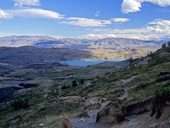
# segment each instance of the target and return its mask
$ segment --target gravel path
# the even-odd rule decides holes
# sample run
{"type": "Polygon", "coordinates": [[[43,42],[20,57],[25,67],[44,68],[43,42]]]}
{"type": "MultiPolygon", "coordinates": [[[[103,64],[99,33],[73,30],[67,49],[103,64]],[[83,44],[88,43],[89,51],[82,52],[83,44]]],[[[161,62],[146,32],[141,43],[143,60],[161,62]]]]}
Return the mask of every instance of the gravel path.
{"type": "Polygon", "coordinates": [[[71,119],[71,121],[73,128],[104,128],[104,126],[100,125],[102,124],[96,123],[96,121],[97,113],[103,109],[109,102],[110,101],[106,102],[102,104],[100,109],[92,109],[87,111],[87,112],[89,116],[90,117],[75,118],[71,119]]]}

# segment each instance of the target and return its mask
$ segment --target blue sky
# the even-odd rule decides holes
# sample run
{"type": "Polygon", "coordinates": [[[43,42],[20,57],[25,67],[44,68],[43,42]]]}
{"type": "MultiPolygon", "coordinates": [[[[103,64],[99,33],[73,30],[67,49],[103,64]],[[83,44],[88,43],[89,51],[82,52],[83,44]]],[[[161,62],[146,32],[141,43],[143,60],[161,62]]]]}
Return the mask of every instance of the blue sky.
{"type": "Polygon", "coordinates": [[[110,0],[0,0],[0,36],[11,35],[46,35],[58,37],[66,37],[89,38],[105,38],[109,37],[128,38],[152,39],[169,38],[170,36],[170,0],[110,0]]]}

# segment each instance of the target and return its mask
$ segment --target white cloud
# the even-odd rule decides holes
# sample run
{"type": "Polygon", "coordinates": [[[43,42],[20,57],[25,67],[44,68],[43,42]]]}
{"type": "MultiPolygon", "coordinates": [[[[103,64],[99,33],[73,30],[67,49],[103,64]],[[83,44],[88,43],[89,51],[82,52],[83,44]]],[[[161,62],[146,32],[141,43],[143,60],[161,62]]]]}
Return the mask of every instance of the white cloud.
{"type": "Polygon", "coordinates": [[[12,15],[5,11],[1,9],[0,10],[0,19],[8,19],[12,18],[12,15]]]}
{"type": "Polygon", "coordinates": [[[151,39],[155,39],[170,38],[170,20],[164,20],[158,19],[149,23],[144,27],[140,28],[126,29],[98,29],[95,31],[99,33],[97,34],[90,34],[81,36],[81,37],[88,38],[93,38],[95,37],[108,38],[109,35],[112,35],[118,38],[125,38],[140,39],[147,40],[151,39]]]}
{"type": "Polygon", "coordinates": [[[110,20],[113,22],[120,23],[127,22],[130,20],[126,18],[114,18],[110,20]]]}
{"type": "Polygon", "coordinates": [[[66,19],[68,20],[63,22],[63,23],[76,26],[87,27],[99,27],[109,25],[113,23],[109,20],[103,20],[93,19],[83,18],[75,17],[71,17],[66,19]]]}
{"type": "Polygon", "coordinates": [[[63,17],[64,16],[54,11],[47,10],[41,9],[36,9],[30,8],[28,9],[23,9],[9,10],[8,12],[12,15],[14,16],[12,17],[27,17],[40,18],[55,19],[62,19],[63,17]]]}
{"type": "Polygon", "coordinates": [[[159,38],[168,37],[170,37],[170,20],[163,20],[159,19],[152,22],[150,22],[148,26],[147,25],[146,30],[150,32],[150,34],[151,36],[153,32],[153,36],[154,35],[159,38]]]}
{"type": "Polygon", "coordinates": [[[162,7],[170,6],[170,0],[123,0],[123,2],[121,6],[122,8],[122,12],[125,13],[137,12],[141,10],[142,4],[145,2],[147,2],[158,5],[162,7]]]}
{"type": "Polygon", "coordinates": [[[40,1],[38,0],[12,0],[15,2],[15,6],[21,7],[26,6],[40,6],[40,1]]]}
{"type": "Polygon", "coordinates": [[[139,0],[124,0],[121,6],[122,6],[122,12],[125,13],[135,12],[140,11],[141,6],[141,2],[140,4],[139,0]]]}
{"type": "Polygon", "coordinates": [[[102,11],[96,11],[95,16],[96,17],[100,16],[101,12],[102,11]]]}
{"type": "Polygon", "coordinates": [[[101,27],[105,26],[110,25],[114,22],[115,23],[119,23],[117,22],[121,23],[129,21],[129,19],[123,18],[115,18],[107,20],[95,19],[82,18],[78,17],[69,17],[71,18],[67,18],[66,21],[61,22],[63,23],[76,26],[85,27],[101,27]]]}
{"type": "Polygon", "coordinates": [[[88,35],[83,35],[79,37],[81,38],[84,39],[82,38],[89,39],[98,39],[109,38],[113,38],[117,37],[113,34],[86,34],[88,35]]]}
{"type": "Polygon", "coordinates": [[[170,6],[170,1],[168,0],[142,0],[145,2],[150,2],[154,4],[156,4],[163,7],[170,6]]]}

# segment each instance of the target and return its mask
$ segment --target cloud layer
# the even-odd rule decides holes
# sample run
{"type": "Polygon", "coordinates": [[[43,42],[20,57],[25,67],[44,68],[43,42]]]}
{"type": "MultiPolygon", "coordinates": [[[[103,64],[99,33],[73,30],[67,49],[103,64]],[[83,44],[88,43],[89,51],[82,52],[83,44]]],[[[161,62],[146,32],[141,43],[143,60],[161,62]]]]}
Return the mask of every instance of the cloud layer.
{"type": "Polygon", "coordinates": [[[116,38],[115,34],[86,34],[88,35],[84,35],[80,36],[80,38],[93,39],[97,39],[110,38],[116,38]]]}
{"type": "MultiPolygon", "coordinates": [[[[36,8],[36,6],[40,6],[41,5],[39,0],[13,0],[15,6],[20,7],[16,9],[2,10],[0,10],[0,19],[6,19],[18,17],[31,18],[44,18],[48,19],[63,20],[59,23],[62,23],[75,26],[84,27],[102,27],[110,25],[114,23],[122,23],[127,22],[130,20],[126,18],[114,18],[106,20],[104,19],[93,19],[81,17],[65,17],[61,14],[57,12],[49,10],[42,9],[40,8],[36,8]]],[[[97,11],[95,15],[96,17],[100,15],[100,11],[97,11]]]]}
{"type": "Polygon", "coordinates": [[[130,19],[122,18],[115,18],[107,20],[91,19],[87,18],[75,17],[69,17],[71,18],[66,18],[66,22],[65,20],[63,23],[76,26],[85,27],[103,27],[109,25],[111,25],[113,23],[119,23],[128,22],[129,20],[130,19]]]}
{"type": "Polygon", "coordinates": [[[71,17],[66,19],[68,20],[63,23],[76,26],[87,27],[99,27],[109,25],[113,23],[109,20],[105,20],[91,19],[85,18],[75,17],[71,17]]]}
{"type": "MultiPolygon", "coordinates": [[[[87,31],[84,29],[88,28],[90,30],[90,34],[84,35],[80,37],[85,38],[111,38],[115,37],[120,38],[125,38],[146,39],[159,39],[167,37],[169,37],[170,33],[170,21],[169,19],[165,20],[159,19],[152,21],[145,25],[145,27],[138,28],[122,29],[108,29],[108,26],[110,26],[115,23],[124,23],[129,21],[131,20],[126,18],[120,17],[116,18],[104,19],[77,17],[67,17],[55,11],[43,9],[41,8],[41,4],[39,0],[13,0],[15,6],[18,6],[12,9],[4,10],[0,9],[0,20],[5,20],[14,18],[18,17],[31,18],[38,18],[51,19],[55,21],[61,20],[60,21],[59,23],[74,26],[82,27],[86,28],[81,30],[87,31]]],[[[163,7],[170,6],[170,0],[123,0],[122,7],[122,12],[125,13],[137,12],[141,10],[142,6],[143,3],[147,2],[158,5],[163,7]]],[[[96,17],[100,16],[100,11],[97,11],[94,17],[96,17]]]]}
{"type": "Polygon", "coordinates": [[[15,6],[21,7],[26,6],[40,6],[40,1],[38,0],[13,0],[15,4],[15,6]]]}
{"type": "Polygon", "coordinates": [[[10,10],[8,11],[9,13],[10,14],[14,17],[25,17],[30,18],[28,17],[37,18],[43,18],[50,19],[54,19],[58,20],[63,18],[63,15],[59,14],[58,12],[47,10],[35,8],[29,8],[27,9],[22,9],[10,10]]]}
{"type": "Polygon", "coordinates": [[[76,26],[83,27],[102,27],[113,24],[114,23],[120,23],[127,22],[130,20],[126,18],[113,18],[108,20],[94,19],[85,18],[79,17],[67,17],[67,18],[63,15],[59,13],[54,11],[48,10],[37,8],[20,8],[20,9],[2,10],[0,10],[0,19],[6,19],[18,17],[31,18],[41,18],[57,20],[63,20],[60,23],[76,26]]]}
{"type": "MultiPolygon", "coordinates": [[[[4,10],[0,10],[0,19],[6,19],[18,17],[31,18],[41,18],[58,20],[62,20],[60,23],[76,26],[83,27],[102,27],[110,25],[113,23],[119,23],[128,22],[129,20],[130,19],[122,18],[115,18],[106,20],[98,19],[93,19],[81,17],[66,17],[63,15],[57,12],[49,10],[42,9],[40,8],[35,7],[41,5],[39,0],[13,0],[15,6],[17,6],[17,9],[13,8],[15,9],[4,10]]],[[[97,11],[95,16],[99,16],[100,12],[101,11],[97,11]]]]}
{"type": "Polygon", "coordinates": [[[0,10],[0,19],[8,19],[12,18],[12,15],[1,9],[0,10]]]}
{"type": "Polygon", "coordinates": [[[122,12],[125,13],[137,12],[140,11],[143,3],[147,2],[158,5],[162,7],[170,6],[170,0],[123,0],[123,2],[121,6],[122,8],[122,12]]]}
{"type": "Polygon", "coordinates": [[[170,33],[170,20],[165,20],[157,19],[147,24],[146,27],[139,28],[127,29],[98,29],[95,31],[99,33],[97,34],[89,34],[81,36],[81,38],[106,38],[110,37],[108,36],[109,34],[111,38],[112,37],[123,38],[127,38],[140,39],[147,40],[156,39],[160,39],[164,38],[169,37],[170,33]]]}
{"type": "Polygon", "coordinates": [[[110,20],[113,22],[120,23],[131,21],[129,20],[131,19],[123,18],[114,18],[110,20]]]}

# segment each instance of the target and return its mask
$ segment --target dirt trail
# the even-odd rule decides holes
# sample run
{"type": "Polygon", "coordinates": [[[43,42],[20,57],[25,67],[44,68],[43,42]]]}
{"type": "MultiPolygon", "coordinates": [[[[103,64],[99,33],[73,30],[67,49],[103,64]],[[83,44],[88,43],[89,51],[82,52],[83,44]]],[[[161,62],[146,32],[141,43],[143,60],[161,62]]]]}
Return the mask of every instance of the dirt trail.
{"type": "Polygon", "coordinates": [[[102,124],[96,123],[96,121],[97,113],[103,109],[108,103],[111,103],[108,101],[103,103],[102,103],[100,108],[98,109],[92,109],[94,108],[87,110],[86,110],[89,116],[90,117],[86,117],[76,118],[71,119],[71,121],[73,128],[104,128],[104,126],[100,125],[102,124]]]}
{"type": "Polygon", "coordinates": [[[131,78],[123,80],[121,80],[122,83],[122,87],[124,91],[124,94],[118,98],[120,99],[118,100],[123,100],[127,98],[128,98],[129,93],[128,90],[127,84],[132,81],[132,80],[136,78],[136,76],[132,76],[131,78]]]}
{"type": "Polygon", "coordinates": [[[120,124],[109,126],[105,126],[101,124],[97,123],[96,124],[96,120],[97,112],[100,110],[92,110],[88,112],[90,117],[88,118],[75,118],[71,120],[71,122],[73,126],[73,128],[142,128],[142,126],[149,117],[149,114],[147,113],[139,115],[135,115],[126,117],[129,121],[126,121],[120,124]]]}

